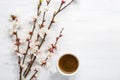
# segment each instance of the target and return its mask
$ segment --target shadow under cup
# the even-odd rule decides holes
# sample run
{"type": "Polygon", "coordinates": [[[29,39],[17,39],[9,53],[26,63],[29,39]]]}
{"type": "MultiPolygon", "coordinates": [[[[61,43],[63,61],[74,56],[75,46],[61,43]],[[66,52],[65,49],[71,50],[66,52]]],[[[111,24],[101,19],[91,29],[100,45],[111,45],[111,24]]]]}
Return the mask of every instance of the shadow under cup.
{"type": "Polygon", "coordinates": [[[75,55],[71,54],[65,54],[63,55],[62,55],[59,59],[57,63],[57,68],[60,73],[66,76],[70,76],[75,74],[77,72],[79,65],[79,61],[77,57],[75,55]]]}

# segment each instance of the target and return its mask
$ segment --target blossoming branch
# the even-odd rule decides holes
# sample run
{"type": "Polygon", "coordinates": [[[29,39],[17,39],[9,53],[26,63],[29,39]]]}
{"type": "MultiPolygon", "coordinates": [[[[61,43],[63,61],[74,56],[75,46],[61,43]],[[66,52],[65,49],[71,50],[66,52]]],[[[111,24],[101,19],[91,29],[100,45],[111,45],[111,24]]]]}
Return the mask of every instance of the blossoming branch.
{"type": "Polygon", "coordinates": [[[19,73],[19,80],[34,80],[38,77],[35,75],[39,72],[41,67],[46,66],[47,62],[53,55],[53,54],[57,48],[57,44],[59,40],[62,36],[63,28],[61,30],[59,34],[56,38],[54,43],[52,43],[50,48],[46,49],[48,53],[46,53],[46,58],[42,59],[42,60],[38,57],[45,52],[42,52],[41,48],[46,40],[47,35],[51,29],[52,25],[53,24],[55,23],[55,19],[57,15],[71,4],[74,0],[69,0],[71,1],[67,2],[63,0],[60,1],[60,3],[58,3],[58,9],[53,12],[54,13],[50,15],[51,17],[51,21],[47,20],[46,16],[49,15],[46,13],[50,11],[49,7],[50,8],[49,4],[52,4],[52,0],[39,0],[37,7],[36,17],[33,18],[32,23],[32,27],[31,31],[28,32],[28,34],[23,34],[28,36],[24,38],[24,39],[20,37],[19,38],[19,34],[21,27],[19,20],[20,21],[19,17],[13,14],[11,14],[9,22],[10,21],[12,25],[12,28],[8,31],[10,32],[10,36],[14,41],[13,40],[14,45],[15,53],[18,57],[19,73]],[[28,74],[33,71],[35,71],[29,76],[31,77],[28,77],[28,74]],[[22,50],[23,45],[27,49],[22,50]],[[44,7],[44,10],[42,10],[42,7],[44,7]],[[36,62],[39,64],[34,64],[36,62]],[[49,24],[47,27],[46,24],[49,24]],[[32,69],[33,67],[33,70],[32,69]]]}

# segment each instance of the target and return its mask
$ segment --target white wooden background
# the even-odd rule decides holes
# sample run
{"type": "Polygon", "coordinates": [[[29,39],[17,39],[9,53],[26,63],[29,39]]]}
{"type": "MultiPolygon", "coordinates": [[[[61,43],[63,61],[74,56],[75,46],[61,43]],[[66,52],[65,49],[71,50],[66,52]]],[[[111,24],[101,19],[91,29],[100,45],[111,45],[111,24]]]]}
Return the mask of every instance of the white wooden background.
{"type": "MultiPolygon", "coordinates": [[[[79,71],[75,76],[68,78],[61,76],[58,74],[50,74],[49,71],[44,70],[40,75],[39,73],[39,79],[37,80],[120,80],[120,0],[79,0],[74,4],[72,5],[60,14],[57,18],[57,24],[60,28],[54,28],[53,30],[59,29],[59,31],[62,26],[65,28],[64,32],[64,36],[58,45],[59,45],[59,49],[58,53],[60,54],[64,53],[69,52],[75,53],[79,57],[80,61],[80,66],[79,71]]],[[[8,26],[9,26],[8,22],[8,18],[11,12],[12,13],[17,12],[23,19],[34,14],[35,12],[35,5],[37,4],[37,0],[0,0],[0,80],[17,80],[18,75],[17,74],[17,70],[15,66],[16,65],[17,65],[13,58],[10,47],[12,44],[8,36],[8,26]]],[[[55,65],[54,60],[55,62],[58,56],[58,54],[54,59],[52,67],[55,68],[55,65]]],[[[53,38],[55,37],[50,36],[53,38]]]]}

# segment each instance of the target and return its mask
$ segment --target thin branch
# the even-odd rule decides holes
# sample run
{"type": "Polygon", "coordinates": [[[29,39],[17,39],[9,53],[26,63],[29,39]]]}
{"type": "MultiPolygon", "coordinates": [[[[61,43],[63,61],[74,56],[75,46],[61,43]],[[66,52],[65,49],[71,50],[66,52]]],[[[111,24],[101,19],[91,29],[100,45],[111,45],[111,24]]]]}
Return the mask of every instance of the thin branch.
{"type": "MultiPolygon", "coordinates": [[[[29,74],[29,69],[31,68],[30,64],[31,65],[34,63],[29,63],[27,68],[25,70],[23,74],[25,78],[26,77],[27,77],[28,72],[29,74]]],[[[46,10],[43,15],[42,22],[40,26],[40,29],[44,27],[45,18],[46,12],[46,10]]],[[[32,53],[31,55],[31,59],[32,59],[34,55],[32,53]]],[[[39,33],[37,36],[37,40],[38,40],[40,36],[39,37],[39,33]]],[[[40,47],[39,45],[38,48],[40,47]]],[[[33,58],[33,60],[34,60],[34,59],[33,58]]]]}
{"type": "MultiPolygon", "coordinates": [[[[36,18],[34,21],[34,23],[33,28],[31,33],[30,38],[28,42],[27,48],[24,56],[22,64],[24,64],[26,57],[27,54],[30,46],[30,41],[32,37],[36,26],[37,20],[36,18]]],[[[37,16],[41,15],[40,14],[40,12],[39,11],[42,3],[39,1],[38,7],[37,10],[37,16]]]]}
{"type": "Polygon", "coordinates": [[[36,25],[36,19],[34,22],[34,25],[31,33],[29,33],[30,35],[30,40],[29,38],[28,43],[26,51],[24,55],[23,61],[22,64],[24,64],[28,51],[30,47],[30,41],[32,38],[36,25]]]}
{"type": "MultiPolygon", "coordinates": [[[[34,58],[32,63],[29,63],[28,67],[25,69],[24,74],[23,72],[24,77],[27,77],[28,74],[30,69],[31,69],[31,65],[34,63],[34,59],[36,58],[34,58]]],[[[45,18],[46,12],[46,10],[43,15],[42,22],[40,26],[40,29],[44,27],[45,18]]],[[[44,41],[44,40],[43,38],[40,45],[38,45],[38,49],[40,49],[41,46],[44,41]]],[[[46,0],[47,4],[47,6],[48,6],[51,0],[48,1],[46,0]]],[[[40,36],[39,37],[39,33],[37,36],[37,40],[38,40],[40,36]]],[[[32,53],[31,58],[32,59],[34,55],[32,53]]],[[[41,7],[38,7],[38,12],[40,8],[41,7]]],[[[44,37],[44,39],[46,35],[45,33],[44,37]]],[[[38,4],[41,5],[41,2],[38,4]]]]}
{"type": "Polygon", "coordinates": [[[68,7],[74,0],[71,0],[67,5],[62,8],[61,8],[60,12],[61,11],[68,7]]]}
{"type": "MultiPolygon", "coordinates": [[[[56,40],[53,46],[56,46],[58,42],[58,40],[62,37],[62,33],[64,29],[63,27],[60,32],[58,37],[56,37],[56,40]]],[[[29,79],[32,80],[34,77],[38,72],[38,70],[35,70],[35,71],[31,78],[29,79]]],[[[45,60],[45,62],[47,62],[48,58],[48,55],[45,60]]],[[[43,65],[47,63],[43,63],[42,63],[41,66],[45,66],[43,65]]],[[[50,54],[52,54],[51,51],[50,54]]],[[[53,49],[54,49],[54,48],[53,47],[53,49]]]]}
{"type": "Polygon", "coordinates": [[[56,37],[56,41],[54,45],[57,45],[57,43],[60,37],[62,37],[62,33],[64,29],[63,27],[60,32],[58,37],[56,37]]]}
{"type": "Polygon", "coordinates": [[[40,29],[44,27],[45,18],[46,12],[46,10],[43,14],[42,22],[40,26],[40,29]]]}
{"type": "MultiPolygon", "coordinates": [[[[19,80],[22,80],[22,68],[20,64],[21,63],[21,59],[19,55],[18,58],[19,70],[20,71],[19,74],[19,80]]],[[[19,41],[19,40],[17,32],[14,32],[15,38],[16,36],[16,41],[20,42],[19,41]]],[[[19,52],[19,45],[15,45],[17,46],[17,52],[19,52]]]]}
{"type": "Polygon", "coordinates": [[[33,60],[30,64],[29,66],[28,64],[29,68],[27,68],[26,73],[24,75],[25,79],[26,78],[34,62],[33,61],[35,61],[36,57],[34,57],[33,60]]]}
{"type": "Polygon", "coordinates": [[[47,6],[48,6],[51,1],[52,0],[46,0],[47,6]]]}
{"type": "Polygon", "coordinates": [[[37,7],[37,16],[39,16],[41,12],[39,11],[42,3],[41,2],[40,0],[39,3],[37,7]]]}
{"type": "Polygon", "coordinates": [[[36,70],[32,77],[29,79],[32,80],[34,78],[38,71],[36,70]]]}
{"type": "MultiPolygon", "coordinates": [[[[48,27],[48,31],[49,30],[54,22],[54,20],[57,14],[69,6],[74,0],[73,0],[69,2],[66,6],[62,8],[62,5],[64,4],[61,3],[56,13],[54,13],[51,21],[48,27]]],[[[36,59],[36,57],[35,55],[33,60],[32,61],[32,65],[31,63],[29,67],[27,71],[26,69],[26,73],[25,76],[27,76],[33,64],[36,59]]],[[[40,49],[45,40],[45,39],[47,35],[48,34],[44,34],[44,38],[42,40],[38,49],[40,49]]]]}

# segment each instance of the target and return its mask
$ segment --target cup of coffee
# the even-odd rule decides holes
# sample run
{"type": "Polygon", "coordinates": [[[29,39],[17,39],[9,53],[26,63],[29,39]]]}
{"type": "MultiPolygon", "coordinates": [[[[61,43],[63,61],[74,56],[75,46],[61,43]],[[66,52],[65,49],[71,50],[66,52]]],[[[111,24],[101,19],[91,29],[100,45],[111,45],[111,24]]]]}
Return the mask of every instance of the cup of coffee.
{"type": "Polygon", "coordinates": [[[71,76],[75,74],[78,70],[80,63],[79,65],[79,61],[78,58],[74,55],[70,53],[66,53],[68,54],[65,54],[61,56],[60,57],[57,62],[57,68],[59,72],[63,75],[67,76],[71,76]]]}

